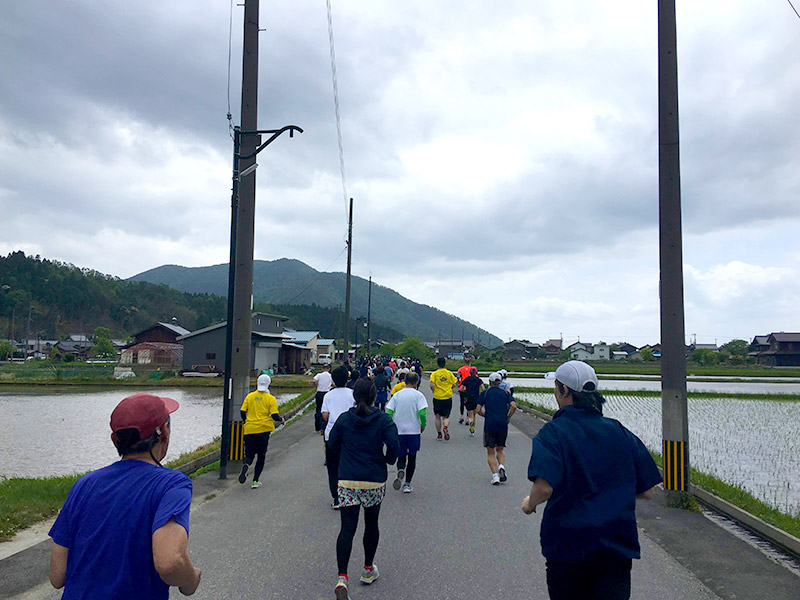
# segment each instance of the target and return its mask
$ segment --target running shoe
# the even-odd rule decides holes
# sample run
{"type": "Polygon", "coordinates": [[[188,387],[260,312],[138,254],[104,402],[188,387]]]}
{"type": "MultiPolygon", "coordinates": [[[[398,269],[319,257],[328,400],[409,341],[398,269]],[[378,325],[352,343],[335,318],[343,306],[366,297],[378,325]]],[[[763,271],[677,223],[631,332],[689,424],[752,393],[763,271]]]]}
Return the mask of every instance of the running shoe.
{"type": "Polygon", "coordinates": [[[464,422],[463,416],[462,418],[460,418],[458,422],[459,424],[463,424],[464,422]]]}
{"type": "Polygon", "coordinates": [[[444,427],[443,429],[444,435],[444,439],[445,441],[449,441],[450,440],[450,436],[449,431],[447,427],[444,427]]]}
{"type": "Polygon", "coordinates": [[[334,510],[339,510],[341,507],[338,500],[334,500],[336,501],[332,501],[330,507],[334,510]]]}
{"type": "Polygon", "coordinates": [[[241,471],[239,475],[238,480],[240,484],[244,484],[245,483],[249,466],[246,461],[245,463],[244,461],[241,471]]]}
{"type": "Polygon", "coordinates": [[[256,489],[262,487],[262,482],[258,481],[253,481],[251,485],[251,489],[256,489]]]}
{"type": "Polygon", "coordinates": [[[500,477],[497,473],[493,473],[492,475],[491,482],[492,485],[499,485],[501,480],[500,481],[500,477]]]}
{"type": "Polygon", "coordinates": [[[405,469],[398,469],[396,477],[393,482],[393,490],[400,490],[405,474],[405,469]]]}
{"type": "Polygon", "coordinates": [[[471,424],[469,428],[470,434],[472,436],[474,436],[475,432],[475,429],[474,424],[471,424]]]}
{"type": "Polygon", "coordinates": [[[440,441],[443,439],[442,434],[441,432],[438,432],[437,436],[437,440],[440,441]]]}
{"type": "Polygon", "coordinates": [[[368,585],[373,583],[379,576],[379,571],[377,566],[374,562],[370,570],[365,566],[362,571],[360,579],[361,582],[368,585]]]}
{"type": "Polygon", "coordinates": [[[467,419],[464,421],[464,425],[468,427],[470,426],[470,422],[469,419],[467,419]]]}
{"type": "Polygon", "coordinates": [[[403,484],[402,492],[408,494],[406,493],[411,493],[413,492],[413,488],[411,484],[412,483],[407,482],[403,484]]]}
{"type": "Polygon", "coordinates": [[[335,588],[335,596],[336,600],[351,600],[348,590],[348,583],[346,578],[342,576],[338,577],[338,582],[335,588]]]}
{"type": "Polygon", "coordinates": [[[499,481],[502,482],[506,482],[507,480],[506,472],[504,466],[500,465],[498,472],[499,476],[499,481]]]}

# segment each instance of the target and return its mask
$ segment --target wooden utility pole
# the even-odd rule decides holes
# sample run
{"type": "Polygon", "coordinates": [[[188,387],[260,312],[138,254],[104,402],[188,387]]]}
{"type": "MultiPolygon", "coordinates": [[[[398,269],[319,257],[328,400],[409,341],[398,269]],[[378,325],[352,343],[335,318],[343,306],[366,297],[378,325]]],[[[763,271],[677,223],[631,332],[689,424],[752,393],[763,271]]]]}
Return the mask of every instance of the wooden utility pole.
{"type": "MultiPolygon", "coordinates": [[[[234,195],[236,223],[231,226],[236,239],[232,243],[231,262],[228,268],[233,269],[233,298],[228,300],[232,305],[227,326],[233,328],[231,348],[226,358],[231,370],[225,373],[227,395],[224,399],[220,470],[220,478],[226,478],[227,472],[226,466],[231,444],[231,427],[227,424],[241,419],[237,408],[249,392],[250,375],[251,326],[256,176],[254,169],[244,178],[237,175],[254,165],[256,160],[254,156],[238,161],[234,195]]],[[[241,133],[238,137],[238,155],[245,156],[254,153],[260,141],[257,130],[259,26],[259,0],[244,0],[244,28],[241,109],[241,133]]]]}
{"type": "Polygon", "coordinates": [[[366,356],[371,356],[371,297],[372,279],[370,274],[369,280],[368,295],[368,302],[367,325],[367,341],[366,356]]]}
{"type": "Polygon", "coordinates": [[[665,488],[667,504],[676,504],[681,493],[689,489],[689,453],[683,281],[678,100],[678,78],[675,0],[659,0],[658,9],[659,136],[659,205],[661,334],[662,428],[665,488]]]}
{"type": "Polygon", "coordinates": [[[353,209],[353,198],[350,198],[349,205],[348,239],[347,244],[347,264],[345,300],[344,346],[344,357],[345,363],[349,361],[350,308],[351,306],[351,272],[352,250],[353,209]]]}

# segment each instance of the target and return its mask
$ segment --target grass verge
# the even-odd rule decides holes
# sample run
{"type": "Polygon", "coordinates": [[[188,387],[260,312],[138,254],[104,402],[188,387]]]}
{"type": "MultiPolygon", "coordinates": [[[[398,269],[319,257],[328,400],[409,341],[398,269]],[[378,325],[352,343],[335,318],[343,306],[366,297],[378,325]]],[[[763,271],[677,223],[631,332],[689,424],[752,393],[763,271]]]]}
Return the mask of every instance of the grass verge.
{"type": "Polygon", "coordinates": [[[29,478],[11,478],[0,481],[0,541],[6,541],[12,538],[15,533],[36,523],[56,515],[66,499],[68,493],[74,483],[81,475],[75,475],[33,479],[29,478]]]}
{"type": "MultiPolygon", "coordinates": [[[[735,399],[764,401],[762,400],[789,402],[800,402],[800,394],[759,394],[737,393],[713,392],[688,392],[688,399],[735,399]]],[[[600,390],[603,395],[608,397],[621,396],[656,397],[661,397],[661,391],[657,390],[600,390]]],[[[544,393],[553,395],[553,387],[518,387],[513,391],[523,393],[544,393]]]]}

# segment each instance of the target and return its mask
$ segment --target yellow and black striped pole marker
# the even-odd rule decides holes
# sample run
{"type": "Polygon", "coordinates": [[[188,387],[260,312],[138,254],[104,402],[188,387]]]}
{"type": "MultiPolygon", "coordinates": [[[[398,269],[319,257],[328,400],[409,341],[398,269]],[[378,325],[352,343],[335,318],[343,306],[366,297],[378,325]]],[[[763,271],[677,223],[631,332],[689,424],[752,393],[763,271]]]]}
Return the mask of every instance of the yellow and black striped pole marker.
{"type": "Polygon", "coordinates": [[[688,486],[688,459],[686,445],[684,441],[663,440],[662,450],[664,470],[664,488],[667,490],[685,492],[688,486]]]}
{"type": "Polygon", "coordinates": [[[231,424],[231,439],[229,460],[234,461],[239,461],[243,459],[243,421],[233,421],[231,424]]]}

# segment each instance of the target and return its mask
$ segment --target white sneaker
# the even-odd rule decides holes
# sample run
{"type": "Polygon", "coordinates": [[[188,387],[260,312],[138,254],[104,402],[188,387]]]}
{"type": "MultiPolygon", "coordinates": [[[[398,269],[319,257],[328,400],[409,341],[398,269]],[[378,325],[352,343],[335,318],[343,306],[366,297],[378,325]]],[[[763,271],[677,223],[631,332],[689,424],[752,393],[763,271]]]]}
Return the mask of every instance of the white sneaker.
{"type": "Polygon", "coordinates": [[[505,469],[504,465],[500,465],[498,471],[499,478],[500,482],[506,482],[507,478],[505,469]]]}
{"type": "Polygon", "coordinates": [[[498,473],[494,473],[492,474],[491,483],[493,485],[499,485],[500,483],[500,477],[498,473]]]}

